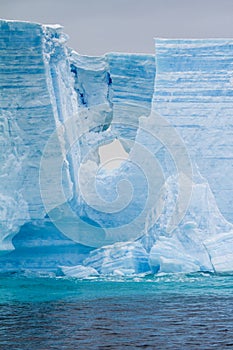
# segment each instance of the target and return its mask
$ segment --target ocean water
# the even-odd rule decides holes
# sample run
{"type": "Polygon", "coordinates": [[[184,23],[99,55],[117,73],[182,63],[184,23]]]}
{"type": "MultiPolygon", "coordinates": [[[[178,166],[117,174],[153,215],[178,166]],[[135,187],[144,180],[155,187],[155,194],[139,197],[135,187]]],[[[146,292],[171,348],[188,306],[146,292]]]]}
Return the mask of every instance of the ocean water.
{"type": "Polygon", "coordinates": [[[162,349],[225,349],[233,348],[233,275],[196,274],[194,275],[174,275],[137,277],[129,279],[115,278],[81,280],[64,278],[6,275],[0,276],[0,349],[22,350],[75,349],[162,349]]]}

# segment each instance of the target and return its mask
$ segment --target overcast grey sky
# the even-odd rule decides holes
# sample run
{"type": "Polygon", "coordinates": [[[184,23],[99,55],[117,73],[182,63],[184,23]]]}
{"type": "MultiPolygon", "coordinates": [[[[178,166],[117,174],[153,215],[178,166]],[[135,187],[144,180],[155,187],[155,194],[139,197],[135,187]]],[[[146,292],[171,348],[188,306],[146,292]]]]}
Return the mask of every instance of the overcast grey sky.
{"type": "Polygon", "coordinates": [[[82,54],[96,55],[111,51],[137,52],[154,53],[154,37],[180,38],[233,37],[233,0],[110,0],[13,0],[0,0],[0,18],[34,21],[44,23],[58,23],[64,25],[64,31],[70,36],[69,45],[82,54]]]}

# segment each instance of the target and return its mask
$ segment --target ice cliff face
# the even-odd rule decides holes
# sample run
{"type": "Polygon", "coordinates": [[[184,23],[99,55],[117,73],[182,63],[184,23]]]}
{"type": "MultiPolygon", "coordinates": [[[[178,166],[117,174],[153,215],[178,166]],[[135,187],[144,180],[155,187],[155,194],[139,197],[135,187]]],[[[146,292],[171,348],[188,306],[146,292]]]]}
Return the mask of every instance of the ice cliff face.
{"type": "Polygon", "coordinates": [[[0,101],[0,251],[5,253],[0,260],[1,270],[34,269],[56,271],[60,265],[64,274],[80,277],[103,274],[127,275],[136,273],[185,272],[207,271],[220,272],[233,270],[232,163],[232,64],[233,60],[232,40],[156,40],[156,55],[110,53],[100,57],[83,56],[68,48],[61,26],[45,26],[26,22],[0,21],[1,74],[0,101]],[[100,163],[99,147],[117,138],[130,156],[120,167],[111,171],[105,170],[100,163]]]}
{"type": "Polygon", "coordinates": [[[3,213],[1,217],[1,250],[10,249],[12,235],[17,232],[24,223],[29,221],[43,218],[45,214],[39,188],[39,170],[41,155],[50,135],[59,124],[66,119],[68,115],[75,113],[77,107],[74,102],[75,94],[71,86],[72,78],[69,63],[67,59],[67,50],[64,44],[64,37],[59,26],[44,27],[36,24],[0,21],[1,38],[1,96],[0,100],[1,126],[1,182],[0,186],[1,200],[1,209],[3,213]]]}
{"type": "Polygon", "coordinates": [[[232,202],[233,176],[232,160],[233,154],[233,146],[232,141],[233,129],[232,120],[233,106],[232,102],[233,88],[232,62],[233,58],[233,40],[225,39],[210,40],[156,40],[156,68],[157,72],[153,100],[153,105],[157,112],[164,116],[176,129],[182,137],[192,158],[197,164],[202,175],[206,178],[215,197],[220,210],[227,219],[233,222],[232,202]]]}

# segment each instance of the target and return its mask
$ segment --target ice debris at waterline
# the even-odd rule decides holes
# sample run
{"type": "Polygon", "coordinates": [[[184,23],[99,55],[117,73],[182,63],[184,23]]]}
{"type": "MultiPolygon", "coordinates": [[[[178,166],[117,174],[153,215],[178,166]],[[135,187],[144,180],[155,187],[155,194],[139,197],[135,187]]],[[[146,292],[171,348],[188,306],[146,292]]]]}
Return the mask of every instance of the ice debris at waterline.
{"type": "Polygon", "coordinates": [[[194,40],[179,40],[155,39],[156,55],[112,53],[99,57],[91,57],[80,55],[67,46],[67,37],[59,25],[48,25],[2,20],[0,35],[1,56],[0,61],[1,80],[0,109],[0,164],[0,271],[32,271],[56,273],[82,278],[104,275],[132,275],[136,274],[209,271],[215,273],[233,271],[233,72],[233,40],[226,39],[194,40]],[[126,155],[123,159],[113,159],[108,155],[108,168],[100,159],[101,147],[116,140],[121,144],[126,155]],[[119,166],[110,167],[116,160],[119,166]]]}

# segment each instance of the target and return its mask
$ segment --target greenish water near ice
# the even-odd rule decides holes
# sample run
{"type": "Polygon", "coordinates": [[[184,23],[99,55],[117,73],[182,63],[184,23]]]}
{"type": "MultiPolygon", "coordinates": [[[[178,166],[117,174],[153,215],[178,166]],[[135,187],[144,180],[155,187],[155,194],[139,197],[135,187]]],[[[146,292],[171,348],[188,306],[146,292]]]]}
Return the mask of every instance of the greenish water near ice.
{"type": "Polygon", "coordinates": [[[129,279],[117,278],[78,280],[74,279],[8,275],[1,276],[0,281],[0,349],[44,350],[53,349],[160,349],[216,349],[233,348],[233,275],[196,274],[194,275],[176,275],[137,277],[129,279]]]}
{"type": "Polygon", "coordinates": [[[149,275],[145,277],[123,278],[116,277],[96,278],[80,280],[73,278],[67,278],[61,277],[57,278],[51,277],[43,277],[4,275],[0,276],[0,303],[23,302],[44,302],[56,300],[73,301],[125,296],[171,295],[202,296],[204,295],[233,296],[233,275],[195,274],[186,275],[182,274],[158,276],[149,275]]]}

